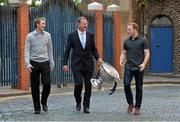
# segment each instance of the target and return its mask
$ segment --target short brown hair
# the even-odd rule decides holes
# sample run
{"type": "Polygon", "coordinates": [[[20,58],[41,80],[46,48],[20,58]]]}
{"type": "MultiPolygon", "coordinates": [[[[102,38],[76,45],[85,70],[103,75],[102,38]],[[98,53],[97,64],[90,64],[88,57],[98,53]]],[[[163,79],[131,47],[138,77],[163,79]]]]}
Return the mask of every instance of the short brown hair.
{"type": "Polygon", "coordinates": [[[87,18],[83,16],[79,16],[81,17],[78,17],[77,22],[78,25],[80,23],[82,19],[87,20],[87,18]]]}
{"type": "Polygon", "coordinates": [[[139,31],[139,28],[137,23],[131,22],[132,23],[128,23],[128,27],[130,25],[134,28],[132,29],[137,29],[135,30],[139,31]]]}
{"type": "Polygon", "coordinates": [[[37,17],[39,18],[35,18],[34,23],[34,28],[37,28],[37,24],[39,24],[41,20],[45,20],[46,22],[46,18],[44,17],[37,17]]]}

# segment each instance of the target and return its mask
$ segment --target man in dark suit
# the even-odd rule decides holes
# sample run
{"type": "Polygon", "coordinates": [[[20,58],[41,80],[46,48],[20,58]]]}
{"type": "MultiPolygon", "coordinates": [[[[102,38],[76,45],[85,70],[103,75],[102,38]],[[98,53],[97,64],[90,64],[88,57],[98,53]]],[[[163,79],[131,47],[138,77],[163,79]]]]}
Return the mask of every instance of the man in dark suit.
{"type": "Polygon", "coordinates": [[[73,74],[73,75],[75,82],[74,95],[76,102],[76,110],[79,111],[80,111],[81,107],[81,100],[82,102],[81,94],[83,86],[83,80],[84,78],[85,90],[83,102],[83,108],[84,106],[83,112],[86,113],[90,113],[89,109],[90,105],[91,89],[91,84],[90,80],[92,77],[94,69],[93,56],[97,61],[98,64],[102,62],[101,58],[99,58],[99,55],[97,49],[95,45],[94,36],[94,34],[88,31],[87,32],[88,22],[86,17],[80,16],[77,21],[77,25],[78,29],[75,31],[69,34],[67,39],[67,43],[63,59],[63,67],[64,71],[68,71],[69,69],[67,64],[71,49],[72,49],[71,62],[71,67],[73,74]]]}

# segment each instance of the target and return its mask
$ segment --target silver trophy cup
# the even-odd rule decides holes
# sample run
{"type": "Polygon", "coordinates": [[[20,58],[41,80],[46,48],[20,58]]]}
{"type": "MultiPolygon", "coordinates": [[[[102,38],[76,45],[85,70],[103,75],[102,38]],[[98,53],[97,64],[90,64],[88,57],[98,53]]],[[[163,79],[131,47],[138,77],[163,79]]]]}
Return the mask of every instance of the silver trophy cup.
{"type": "Polygon", "coordinates": [[[110,83],[114,83],[114,87],[111,89],[111,93],[110,94],[114,93],[115,89],[116,91],[117,82],[121,81],[120,80],[119,74],[118,73],[114,67],[110,64],[106,62],[103,61],[100,66],[95,79],[91,79],[91,84],[96,88],[99,90],[102,90],[103,82],[110,83]]]}

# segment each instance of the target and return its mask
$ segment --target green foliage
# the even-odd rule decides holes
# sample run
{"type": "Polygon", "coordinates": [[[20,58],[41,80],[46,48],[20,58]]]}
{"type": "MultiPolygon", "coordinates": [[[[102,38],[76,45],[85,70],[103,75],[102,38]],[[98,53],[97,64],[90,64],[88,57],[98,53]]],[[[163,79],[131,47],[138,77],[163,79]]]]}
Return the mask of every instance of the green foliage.
{"type": "Polygon", "coordinates": [[[150,1],[148,0],[137,0],[137,4],[138,8],[142,9],[142,8],[146,7],[148,2],[150,1]]]}
{"type": "Polygon", "coordinates": [[[83,1],[81,0],[73,0],[75,5],[77,5],[81,3],[83,1]]]}
{"type": "MultiPolygon", "coordinates": [[[[9,4],[9,0],[0,0],[0,6],[7,5],[9,4]]],[[[37,1],[33,0],[31,5],[29,6],[32,7],[40,7],[34,3],[37,1]]]]}
{"type": "Polygon", "coordinates": [[[42,6],[40,5],[42,4],[38,5],[35,4],[36,0],[33,0],[31,5],[28,6],[33,7],[37,7],[42,6]]]}
{"type": "Polygon", "coordinates": [[[0,0],[0,5],[3,6],[4,5],[8,5],[9,4],[9,0],[0,0]]]}
{"type": "Polygon", "coordinates": [[[31,3],[30,7],[38,7],[35,3],[35,1],[32,1],[32,5],[31,3]]]}
{"type": "Polygon", "coordinates": [[[151,1],[155,1],[160,2],[164,0],[137,0],[137,5],[139,9],[142,9],[147,6],[147,4],[151,1]]]}

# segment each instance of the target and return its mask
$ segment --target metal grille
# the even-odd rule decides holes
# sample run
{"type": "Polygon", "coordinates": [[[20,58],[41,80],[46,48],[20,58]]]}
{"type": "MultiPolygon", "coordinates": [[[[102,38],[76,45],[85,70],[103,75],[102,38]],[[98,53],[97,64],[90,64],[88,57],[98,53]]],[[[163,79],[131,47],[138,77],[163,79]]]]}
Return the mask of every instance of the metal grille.
{"type": "MultiPolygon", "coordinates": [[[[58,0],[50,1],[50,0],[45,3],[39,8],[32,8],[30,11],[30,31],[33,31],[33,20],[37,17],[38,17],[42,16],[46,18],[46,32],[47,30],[50,34],[51,33],[53,44],[53,49],[55,64],[55,68],[51,76],[52,76],[52,82],[55,84],[60,84],[73,82],[72,72],[71,71],[67,72],[63,72],[63,63],[62,65],[63,56],[65,48],[67,36],[68,34],[76,29],[76,20],[80,15],[84,15],[71,3],[70,4],[71,0],[68,1],[64,0],[60,1],[58,0]]],[[[94,21],[93,16],[92,18],[90,14],[89,21],[89,29],[90,31],[94,31],[94,21]]],[[[70,60],[69,60],[68,64],[70,67],[71,63],[70,60]]]]}
{"type": "Polygon", "coordinates": [[[16,13],[16,8],[13,7],[3,6],[1,7],[0,8],[0,85],[3,86],[16,85],[17,81],[17,36],[16,13]]]}
{"type": "Polygon", "coordinates": [[[113,20],[110,13],[104,13],[103,16],[103,60],[111,64],[112,66],[114,63],[114,57],[113,59],[114,54],[114,50],[113,46],[114,48],[113,33],[113,20]]]}
{"type": "MultiPolygon", "coordinates": [[[[37,8],[30,8],[30,31],[33,31],[33,22],[36,17],[44,16],[47,20],[47,24],[46,31],[50,32],[52,36],[53,44],[53,48],[55,64],[55,68],[52,74],[52,82],[55,84],[60,84],[73,82],[73,79],[71,71],[64,73],[62,67],[62,62],[63,54],[65,49],[66,39],[68,34],[76,29],[75,21],[79,16],[83,15],[87,17],[89,22],[89,26],[88,30],[95,33],[95,23],[94,14],[86,11],[81,12],[77,7],[75,7],[71,0],[47,0],[43,2],[43,5],[37,8]]],[[[4,6],[0,8],[0,86],[9,86],[16,85],[17,83],[18,70],[17,68],[18,64],[17,41],[17,9],[14,7],[4,6]]],[[[113,64],[113,43],[112,18],[108,13],[103,16],[103,37],[104,45],[103,43],[104,53],[104,60],[113,64]]],[[[69,67],[71,63],[69,60],[69,67]]]]}

